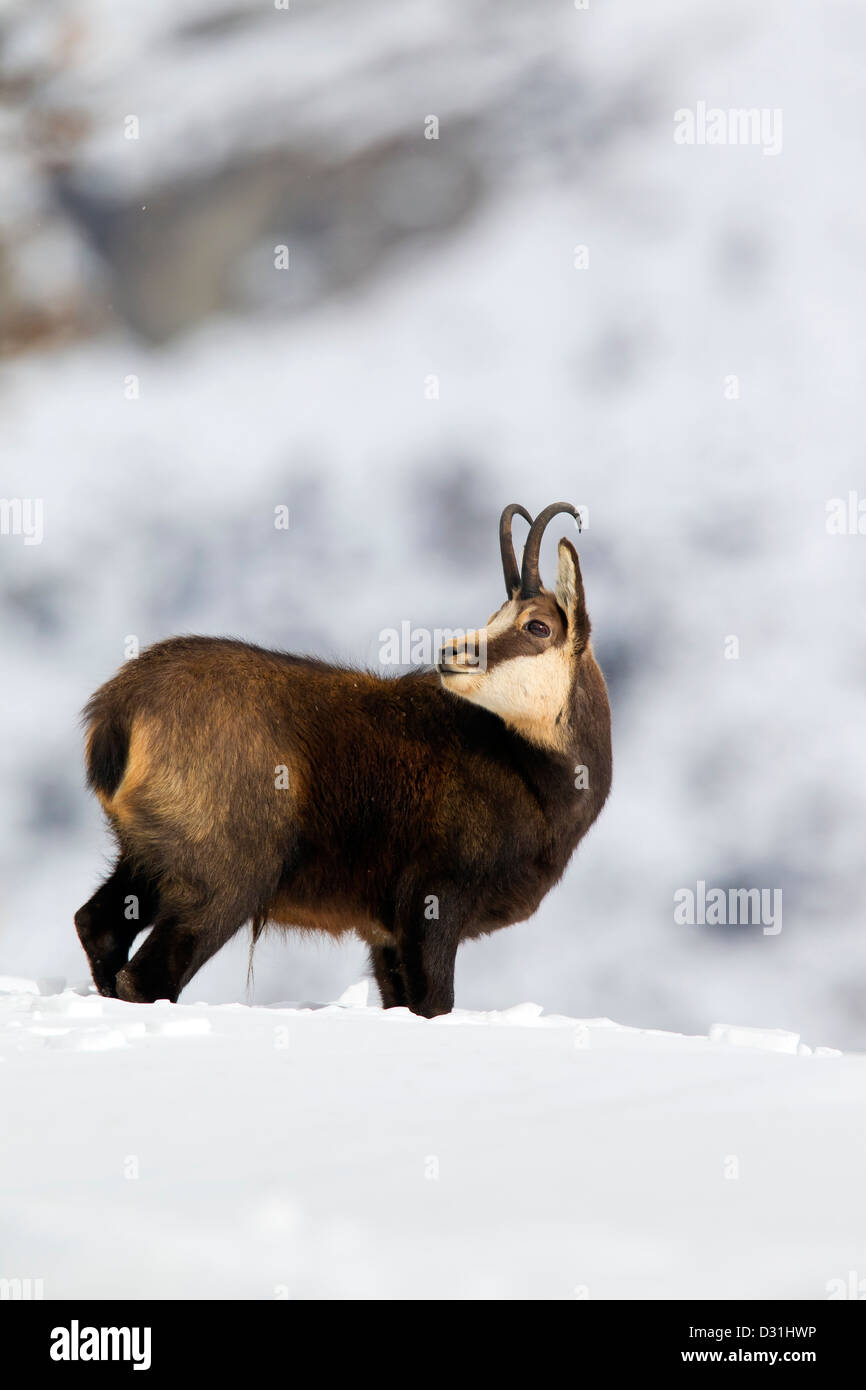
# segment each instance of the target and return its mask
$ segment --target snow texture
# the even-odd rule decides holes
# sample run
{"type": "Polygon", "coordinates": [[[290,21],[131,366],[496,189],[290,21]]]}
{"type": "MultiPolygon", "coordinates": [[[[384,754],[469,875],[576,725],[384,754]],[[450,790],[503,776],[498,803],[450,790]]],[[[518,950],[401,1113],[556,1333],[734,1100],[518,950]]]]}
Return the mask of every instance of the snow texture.
{"type": "Polygon", "coordinates": [[[366,980],[329,1005],[131,1005],[46,981],[0,979],[0,1073],[4,1121],[0,1138],[0,1277],[42,1280],[45,1298],[722,1298],[821,1299],[866,1263],[857,1212],[862,1211],[866,1058],[805,1046],[794,1033],[717,1026],[707,1039],[546,1014],[533,1002],[487,1014],[461,1010],[433,1022],[368,1006],[366,980]]]}

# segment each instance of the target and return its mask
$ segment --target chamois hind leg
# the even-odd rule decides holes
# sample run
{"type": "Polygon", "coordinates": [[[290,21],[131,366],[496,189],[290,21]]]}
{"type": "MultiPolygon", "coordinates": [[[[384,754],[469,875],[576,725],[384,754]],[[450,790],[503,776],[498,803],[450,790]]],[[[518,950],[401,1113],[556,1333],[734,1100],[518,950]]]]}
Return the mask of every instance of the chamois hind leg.
{"type": "Polygon", "coordinates": [[[197,972],[240,928],[256,911],[258,905],[239,895],[197,893],[193,896],[182,892],[163,889],[160,913],[148,938],[116,978],[117,997],[130,1002],[151,1002],[163,998],[175,1002],[183,989],[197,972]]]}
{"type": "Polygon", "coordinates": [[[137,934],[151,923],[158,910],[158,892],[154,883],[145,876],[134,872],[122,855],[113,872],[88,901],[75,913],[74,920],[79,938],[88,958],[94,982],[100,994],[114,997],[116,974],[127,962],[129,951],[137,934]]]}
{"type": "Polygon", "coordinates": [[[370,959],[376,983],[380,993],[383,1009],[408,1006],[408,996],[398,953],[395,947],[387,946],[373,946],[370,950],[370,959]]]}

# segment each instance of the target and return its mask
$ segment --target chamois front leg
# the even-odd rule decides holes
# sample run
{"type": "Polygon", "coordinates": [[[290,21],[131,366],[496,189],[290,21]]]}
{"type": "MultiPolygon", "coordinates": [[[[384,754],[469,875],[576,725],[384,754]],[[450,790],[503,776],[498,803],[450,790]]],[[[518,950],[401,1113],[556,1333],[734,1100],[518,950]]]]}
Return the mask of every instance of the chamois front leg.
{"type": "Polygon", "coordinates": [[[433,893],[413,900],[412,907],[400,915],[397,935],[409,1006],[413,1013],[429,1018],[449,1013],[454,1008],[454,979],[456,956],[463,924],[463,916],[453,898],[433,893]]]}

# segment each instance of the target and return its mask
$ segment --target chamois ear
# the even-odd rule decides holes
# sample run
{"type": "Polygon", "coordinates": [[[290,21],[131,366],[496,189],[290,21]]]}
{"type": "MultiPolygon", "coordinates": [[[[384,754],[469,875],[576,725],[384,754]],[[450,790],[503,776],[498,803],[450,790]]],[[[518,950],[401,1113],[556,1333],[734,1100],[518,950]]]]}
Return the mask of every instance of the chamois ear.
{"type": "Polygon", "coordinates": [[[564,538],[559,541],[558,554],[558,567],[555,588],[555,595],[557,602],[564,612],[568,623],[569,636],[581,649],[587,644],[590,633],[590,623],[586,609],[585,596],[577,551],[571,541],[564,538]]]}

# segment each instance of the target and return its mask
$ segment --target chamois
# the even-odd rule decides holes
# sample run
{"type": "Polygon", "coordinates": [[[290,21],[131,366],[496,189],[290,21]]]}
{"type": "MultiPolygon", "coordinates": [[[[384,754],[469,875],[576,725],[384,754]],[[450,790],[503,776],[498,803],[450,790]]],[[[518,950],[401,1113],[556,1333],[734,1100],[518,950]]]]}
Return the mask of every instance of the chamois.
{"type": "Polygon", "coordinates": [[[555,883],[606,801],[611,781],[610,714],[605,681],[594,657],[577,552],[569,540],[560,540],[555,590],[544,589],[538,574],[544,527],[560,511],[581,520],[573,505],[556,502],[533,519],[519,503],[506,507],[500,520],[500,549],[508,599],[480,630],[445,645],[437,668],[387,678],[233,640],[190,636],[165,640],[141,652],[95,693],[85,708],[87,781],[103,806],[120,851],[113,872],[74,918],[99,993],[139,1002],[176,998],[201,966],[249,920],[255,942],[266,923],[338,934],[354,930],[367,944],[382,1003],[431,1018],[453,1009],[455,956],[460,942],[529,918],[555,883]],[[519,567],[510,532],[515,513],[531,524],[519,567]],[[148,925],[151,932],[129,960],[134,937],[148,925]]]}

